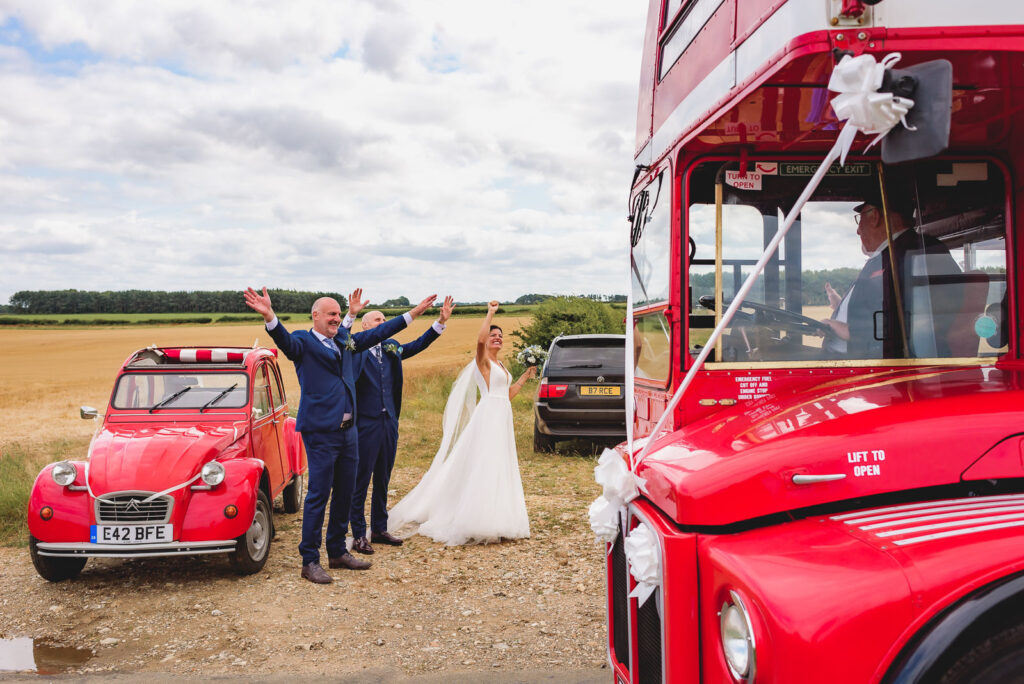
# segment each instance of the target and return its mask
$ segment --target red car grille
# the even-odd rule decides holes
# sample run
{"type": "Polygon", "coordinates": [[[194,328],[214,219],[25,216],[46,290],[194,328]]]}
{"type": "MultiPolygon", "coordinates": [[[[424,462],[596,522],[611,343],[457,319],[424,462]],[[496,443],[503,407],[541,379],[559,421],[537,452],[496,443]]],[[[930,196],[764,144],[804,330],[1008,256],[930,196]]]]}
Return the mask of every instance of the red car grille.
{"type": "Polygon", "coordinates": [[[636,607],[635,627],[636,641],[632,642],[629,615],[631,605],[636,606],[636,600],[628,597],[629,590],[628,573],[623,534],[620,530],[609,556],[611,565],[612,627],[612,657],[627,671],[633,667],[630,647],[632,643],[636,651],[636,681],[640,684],[660,684],[663,680],[662,657],[662,621],[657,605],[660,600],[660,591],[648,598],[644,605],[636,607]]]}
{"type": "Polygon", "coordinates": [[[630,665],[629,651],[628,598],[627,568],[622,534],[621,530],[613,546],[610,556],[610,561],[612,565],[612,586],[610,590],[612,594],[613,657],[628,669],[630,665]]]}
{"type": "Polygon", "coordinates": [[[172,505],[172,500],[170,496],[162,496],[150,501],[146,501],[154,492],[128,492],[108,495],[96,499],[96,519],[98,524],[166,523],[169,519],[172,505]]]}

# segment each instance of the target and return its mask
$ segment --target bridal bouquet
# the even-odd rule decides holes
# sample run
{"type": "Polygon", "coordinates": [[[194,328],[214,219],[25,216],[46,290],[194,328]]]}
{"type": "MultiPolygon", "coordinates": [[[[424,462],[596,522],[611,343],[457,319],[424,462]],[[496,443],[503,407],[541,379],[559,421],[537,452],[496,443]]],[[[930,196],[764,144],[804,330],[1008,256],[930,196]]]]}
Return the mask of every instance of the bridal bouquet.
{"type": "Polygon", "coordinates": [[[531,345],[520,350],[516,356],[516,360],[522,365],[527,367],[538,366],[544,363],[547,359],[548,353],[537,345],[531,345]]]}

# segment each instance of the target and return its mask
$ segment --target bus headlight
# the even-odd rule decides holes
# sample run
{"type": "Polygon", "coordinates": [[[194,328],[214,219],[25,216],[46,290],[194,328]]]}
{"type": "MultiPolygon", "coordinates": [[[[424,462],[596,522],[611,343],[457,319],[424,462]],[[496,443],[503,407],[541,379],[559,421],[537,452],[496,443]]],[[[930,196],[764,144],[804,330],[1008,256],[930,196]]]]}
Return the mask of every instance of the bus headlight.
{"type": "Polygon", "coordinates": [[[722,647],[729,668],[733,676],[742,681],[752,681],[756,664],[756,649],[753,631],[749,615],[742,600],[735,591],[730,591],[730,601],[723,604],[720,614],[720,626],[722,647]]]}
{"type": "Polygon", "coordinates": [[[56,484],[66,487],[72,484],[77,477],[77,468],[72,464],[66,461],[62,461],[55,464],[51,471],[52,478],[56,484]]]}
{"type": "Polygon", "coordinates": [[[211,461],[203,465],[200,476],[203,482],[211,486],[215,486],[221,483],[225,477],[225,470],[222,464],[216,461],[211,461]]]}

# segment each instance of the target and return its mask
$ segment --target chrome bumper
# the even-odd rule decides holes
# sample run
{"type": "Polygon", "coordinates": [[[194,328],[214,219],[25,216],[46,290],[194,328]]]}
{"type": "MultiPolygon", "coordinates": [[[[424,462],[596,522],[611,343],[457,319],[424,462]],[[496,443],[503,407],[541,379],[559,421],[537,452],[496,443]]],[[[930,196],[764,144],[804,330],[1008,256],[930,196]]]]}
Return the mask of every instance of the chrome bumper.
{"type": "Polygon", "coordinates": [[[226,553],[234,551],[236,546],[235,539],[220,541],[176,542],[153,544],[96,544],[84,542],[37,542],[37,553],[42,556],[61,557],[94,557],[129,558],[226,553]]]}

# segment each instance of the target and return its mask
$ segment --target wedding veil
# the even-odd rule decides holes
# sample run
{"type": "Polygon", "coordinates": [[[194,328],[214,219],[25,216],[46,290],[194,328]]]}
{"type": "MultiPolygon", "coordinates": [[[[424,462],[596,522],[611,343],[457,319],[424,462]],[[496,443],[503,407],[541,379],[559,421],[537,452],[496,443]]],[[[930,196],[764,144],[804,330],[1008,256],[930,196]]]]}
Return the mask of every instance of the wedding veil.
{"type": "Polygon", "coordinates": [[[444,492],[435,492],[435,488],[444,484],[440,481],[436,482],[438,474],[460,436],[468,424],[476,406],[478,390],[486,394],[486,388],[474,359],[460,371],[449,394],[443,414],[441,443],[429,468],[419,483],[399,502],[389,511],[388,524],[389,531],[396,532],[409,523],[419,523],[426,519],[430,503],[439,495],[443,496],[444,492]]]}

